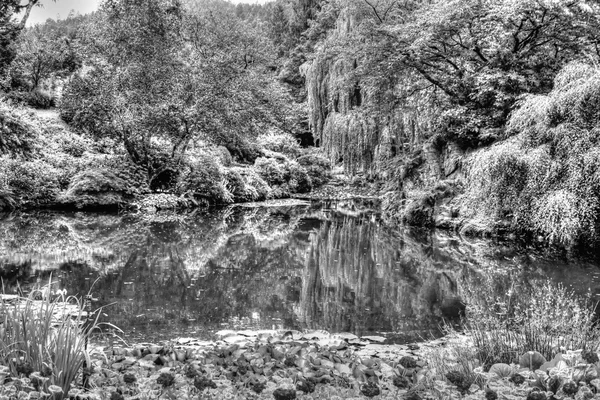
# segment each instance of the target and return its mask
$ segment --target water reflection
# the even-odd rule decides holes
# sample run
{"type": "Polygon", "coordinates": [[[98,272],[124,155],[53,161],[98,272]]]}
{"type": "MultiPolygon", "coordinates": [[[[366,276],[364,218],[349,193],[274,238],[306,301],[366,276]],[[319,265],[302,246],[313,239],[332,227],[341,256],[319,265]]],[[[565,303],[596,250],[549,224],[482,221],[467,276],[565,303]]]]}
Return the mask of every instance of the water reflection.
{"type": "Polygon", "coordinates": [[[69,294],[86,294],[90,289],[98,300],[97,305],[105,305],[106,319],[123,329],[127,340],[156,340],[180,336],[209,336],[214,331],[225,328],[325,329],[334,332],[348,331],[361,335],[384,332],[390,341],[407,342],[438,335],[440,320],[457,316],[467,292],[471,301],[477,286],[503,292],[515,278],[524,284],[539,279],[553,279],[582,290],[600,288],[597,264],[554,257],[544,258],[529,250],[496,245],[483,241],[469,241],[442,233],[432,234],[420,231],[391,231],[382,227],[373,214],[359,208],[328,204],[268,207],[236,207],[205,213],[146,217],[129,215],[78,213],[38,213],[0,217],[0,275],[7,291],[16,291],[18,284],[26,290],[36,283],[45,283],[52,277],[56,289],[66,289],[69,294]]]}

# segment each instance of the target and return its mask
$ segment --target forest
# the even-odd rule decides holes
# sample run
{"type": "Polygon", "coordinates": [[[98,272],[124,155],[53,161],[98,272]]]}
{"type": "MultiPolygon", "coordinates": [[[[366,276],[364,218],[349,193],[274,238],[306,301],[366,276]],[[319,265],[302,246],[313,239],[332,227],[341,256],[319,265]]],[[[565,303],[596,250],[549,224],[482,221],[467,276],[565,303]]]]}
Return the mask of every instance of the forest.
{"type": "Polygon", "coordinates": [[[95,13],[27,26],[28,13],[41,2],[8,0],[0,8],[0,208],[92,208],[183,209],[311,195],[332,180],[345,183],[340,191],[358,188],[382,199],[384,221],[392,226],[403,224],[450,229],[473,235],[520,235],[566,246],[596,246],[600,232],[600,71],[600,4],[584,0],[278,0],[259,5],[233,4],[223,0],[105,0],[95,13]]]}

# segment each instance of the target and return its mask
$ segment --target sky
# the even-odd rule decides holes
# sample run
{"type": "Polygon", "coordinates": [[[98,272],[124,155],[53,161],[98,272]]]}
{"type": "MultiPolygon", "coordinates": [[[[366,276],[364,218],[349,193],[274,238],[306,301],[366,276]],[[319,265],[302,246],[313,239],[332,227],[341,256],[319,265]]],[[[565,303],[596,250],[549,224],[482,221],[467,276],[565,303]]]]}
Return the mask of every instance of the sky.
{"type": "MultiPolygon", "coordinates": [[[[77,13],[85,14],[96,10],[101,0],[58,0],[54,2],[51,0],[41,0],[40,2],[44,7],[34,7],[28,21],[28,25],[33,25],[44,22],[49,18],[56,19],[62,19],[66,18],[71,10],[73,10],[77,13]]],[[[229,0],[233,3],[264,3],[271,0],[229,0]]]]}

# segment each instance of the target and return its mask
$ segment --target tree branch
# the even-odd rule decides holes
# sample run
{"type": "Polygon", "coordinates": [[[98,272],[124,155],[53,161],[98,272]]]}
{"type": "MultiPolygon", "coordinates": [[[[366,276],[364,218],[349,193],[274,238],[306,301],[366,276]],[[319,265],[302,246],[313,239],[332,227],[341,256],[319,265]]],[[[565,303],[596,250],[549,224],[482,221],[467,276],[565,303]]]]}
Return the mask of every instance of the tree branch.
{"type": "Polygon", "coordinates": [[[372,8],[375,15],[381,24],[383,21],[381,17],[380,17],[378,12],[376,8],[373,4],[371,4],[369,0],[363,0],[364,2],[372,8]]]}
{"type": "Polygon", "coordinates": [[[23,30],[30,15],[32,8],[40,1],[38,0],[29,0],[29,2],[25,5],[20,6],[25,9],[24,14],[20,22],[17,26],[18,31],[19,30],[23,30]]]}

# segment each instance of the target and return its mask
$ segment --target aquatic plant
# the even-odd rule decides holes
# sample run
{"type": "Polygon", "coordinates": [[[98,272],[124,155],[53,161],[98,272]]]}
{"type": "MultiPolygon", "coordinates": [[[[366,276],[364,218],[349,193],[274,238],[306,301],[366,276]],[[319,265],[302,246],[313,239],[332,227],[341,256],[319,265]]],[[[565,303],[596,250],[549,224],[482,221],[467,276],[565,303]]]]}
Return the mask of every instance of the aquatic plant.
{"type": "MultiPolygon", "coordinates": [[[[581,298],[563,286],[548,282],[534,283],[529,287],[517,286],[515,282],[508,291],[499,295],[492,295],[492,291],[486,291],[479,288],[467,288],[467,294],[471,290],[477,290],[479,300],[468,303],[464,325],[468,333],[472,336],[478,359],[488,368],[497,363],[509,364],[521,357],[520,364],[529,369],[534,369],[559,353],[561,348],[574,349],[597,349],[600,343],[600,330],[596,327],[594,310],[590,298],[581,298]]],[[[483,282],[484,287],[493,283],[483,282]]]]}
{"type": "Polygon", "coordinates": [[[87,344],[92,333],[98,326],[98,313],[94,316],[85,314],[81,301],[72,296],[66,297],[62,294],[52,301],[50,294],[50,283],[44,291],[45,295],[42,300],[35,300],[36,291],[32,291],[29,296],[0,300],[0,312],[2,319],[0,326],[0,362],[8,367],[12,376],[31,376],[37,371],[49,378],[43,386],[48,389],[47,385],[54,385],[60,389],[62,394],[67,393],[84,364],[91,365],[87,344]]]}

